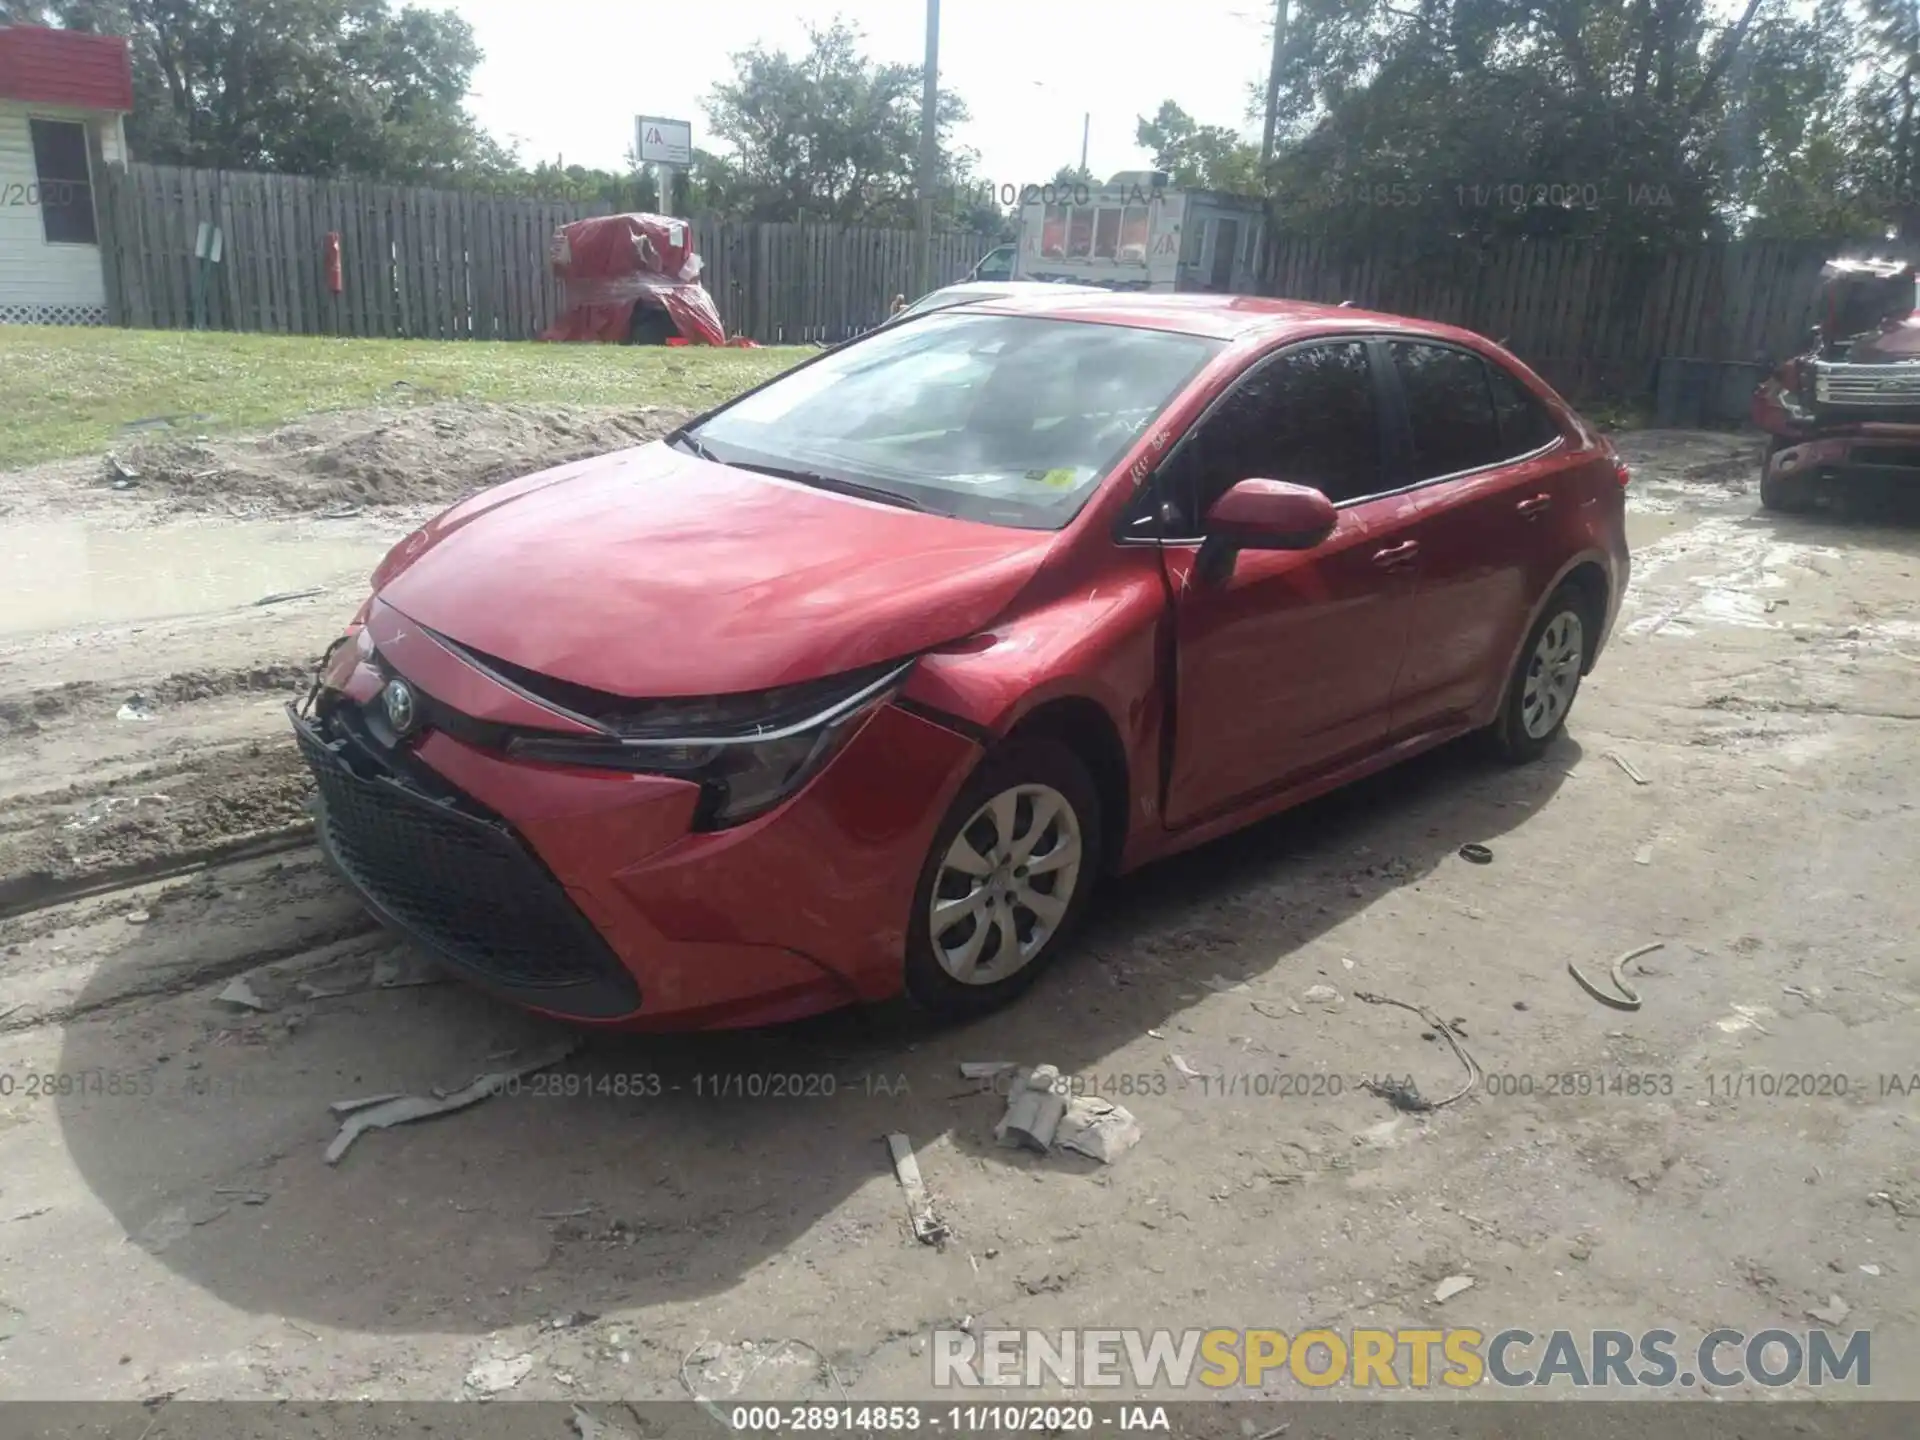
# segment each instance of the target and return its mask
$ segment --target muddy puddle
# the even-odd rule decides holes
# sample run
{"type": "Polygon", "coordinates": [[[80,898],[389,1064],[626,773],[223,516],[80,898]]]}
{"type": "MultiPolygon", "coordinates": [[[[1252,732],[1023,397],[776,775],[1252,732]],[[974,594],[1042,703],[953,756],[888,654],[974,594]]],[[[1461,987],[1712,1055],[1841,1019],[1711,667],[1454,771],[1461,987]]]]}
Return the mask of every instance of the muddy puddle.
{"type": "Polygon", "coordinates": [[[163,525],[139,529],[111,528],[77,520],[0,524],[0,636],[227,610],[303,590],[361,586],[391,540],[359,532],[315,534],[311,525],[272,521],[230,521],[220,525],[163,525]]]}

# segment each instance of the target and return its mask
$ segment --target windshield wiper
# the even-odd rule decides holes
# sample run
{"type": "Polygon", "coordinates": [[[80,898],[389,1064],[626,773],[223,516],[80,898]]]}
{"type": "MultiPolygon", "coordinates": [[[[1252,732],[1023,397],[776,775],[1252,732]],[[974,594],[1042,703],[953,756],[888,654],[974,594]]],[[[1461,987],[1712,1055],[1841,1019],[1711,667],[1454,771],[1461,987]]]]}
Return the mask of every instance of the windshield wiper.
{"type": "Polygon", "coordinates": [[[727,462],[735,468],[798,482],[821,489],[928,514],[928,507],[918,501],[897,492],[807,470],[741,461],[727,462]]]}
{"type": "Polygon", "coordinates": [[[685,431],[677,431],[666,437],[666,443],[684,448],[698,457],[713,463],[724,463],[703,443],[685,431]]]}

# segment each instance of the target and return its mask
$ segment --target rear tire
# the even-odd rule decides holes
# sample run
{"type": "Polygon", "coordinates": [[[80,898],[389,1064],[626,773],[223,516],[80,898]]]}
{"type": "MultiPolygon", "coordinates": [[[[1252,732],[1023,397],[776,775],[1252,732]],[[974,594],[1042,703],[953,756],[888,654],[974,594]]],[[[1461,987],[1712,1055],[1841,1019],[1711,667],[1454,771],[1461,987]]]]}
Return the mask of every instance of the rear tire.
{"type": "Polygon", "coordinates": [[[1599,624],[1584,593],[1570,584],[1554,591],[1528,635],[1508,685],[1503,711],[1489,734],[1499,754],[1510,763],[1530,763],[1544,754],[1564,730],[1566,719],[1577,696],[1590,647],[1598,637],[1599,624]]]}
{"type": "Polygon", "coordinates": [[[1070,748],[1054,739],[1013,740],[985,758],[959,794],[935,836],[915,891],[904,960],[905,994],[914,1007],[943,1020],[962,1020],[999,1008],[1026,990],[1062,949],[1084,913],[1099,874],[1103,823],[1097,789],[1084,764],[1070,748]]]}

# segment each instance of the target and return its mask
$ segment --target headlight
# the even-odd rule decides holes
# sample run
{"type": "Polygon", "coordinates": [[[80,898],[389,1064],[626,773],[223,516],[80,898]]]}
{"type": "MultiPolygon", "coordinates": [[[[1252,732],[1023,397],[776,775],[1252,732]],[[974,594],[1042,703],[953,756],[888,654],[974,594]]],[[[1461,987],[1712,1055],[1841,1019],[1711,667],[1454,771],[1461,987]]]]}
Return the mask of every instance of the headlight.
{"type": "MultiPolygon", "coordinates": [[[[866,717],[900,690],[911,668],[911,660],[874,677],[870,670],[840,681],[830,703],[813,714],[781,726],[766,725],[760,733],[649,738],[548,736],[523,733],[510,740],[507,751],[516,758],[544,763],[669,776],[699,783],[704,791],[694,819],[695,829],[710,830],[735,825],[768,811],[804,785],[852,737],[866,717]]],[[[794,687],[766,693],[767,714],[776,714],[790,704],[794,687]]],[[[728,697],[724,705],[737,713],[754,697],[728,697]]],[[[689,702],[689,708],[711,714],[722,702],[689,702]]]]}

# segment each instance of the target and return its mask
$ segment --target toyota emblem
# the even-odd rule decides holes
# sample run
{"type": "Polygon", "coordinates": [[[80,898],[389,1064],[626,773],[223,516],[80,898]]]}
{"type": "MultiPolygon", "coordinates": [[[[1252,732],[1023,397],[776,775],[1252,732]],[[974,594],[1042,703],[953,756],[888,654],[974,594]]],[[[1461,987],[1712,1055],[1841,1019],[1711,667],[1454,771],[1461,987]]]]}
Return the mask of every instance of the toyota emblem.
{"type": "Polygon", "coordinates": [[[383,694],[384,707],[390,724],[396,735],[405,735],[411,731],[417,719],[417,710],[414,695],[410,688],[404,681],[395,679],[385,687],[383,694]]]}

